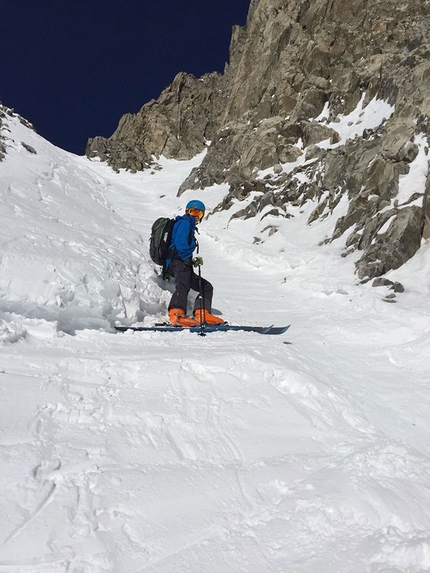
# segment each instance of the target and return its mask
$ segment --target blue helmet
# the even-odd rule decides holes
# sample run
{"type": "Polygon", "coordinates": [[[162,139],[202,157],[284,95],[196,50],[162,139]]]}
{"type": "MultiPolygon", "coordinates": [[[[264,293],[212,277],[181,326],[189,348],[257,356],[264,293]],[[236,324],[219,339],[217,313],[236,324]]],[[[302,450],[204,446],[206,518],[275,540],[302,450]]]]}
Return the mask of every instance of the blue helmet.
{"type": "Polygon", "coordinates": [[[205,212],[205,206],[203,202],[198,200],[192,200],[188,202],[186,206],[186,212],[190,209],[197,209],[201,211],[205,212]]]}

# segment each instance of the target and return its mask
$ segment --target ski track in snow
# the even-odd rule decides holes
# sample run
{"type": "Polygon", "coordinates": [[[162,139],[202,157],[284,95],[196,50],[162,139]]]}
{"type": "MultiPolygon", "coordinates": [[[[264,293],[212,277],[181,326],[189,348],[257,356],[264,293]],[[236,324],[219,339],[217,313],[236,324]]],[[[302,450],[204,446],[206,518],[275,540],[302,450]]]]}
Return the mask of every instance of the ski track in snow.
{"type": "Polygon", "coordinates": [[[68,155],[32,135],[31,144],[52,159],[49,167],[21,182],[8,182],[6,188],[18,197],[37,192],[37,203],[4,202],[5,208],[34,209],[42,203],[57,208],[70,232],[63,244],[38,211],[22,215],[36,224],[26,245],[34,244],[35,265],[23,270],[19,263],[25,254],[6,241],[19,242],[19,234],[2,234],[2,296],[0,300],[0,486],[0,573],[165,573],[169,572],[290,573],[422,573],[430,570],[430,386],[428,290],[415,278],[428,276],[428,248],[391,277],[408,287],[395,305],[382,300],[389,291],[356,284],[353,273],[354,255],[342,259],[342,241],[322,247],[315,246],[334,229],[335,217],[303,229],[312,204],[296,210],[294,219],[230,220],[231,213],[244,206],[237,203],[230,212],[211,215],[202,223],[200,237],[203,272],[215,286],[214,307],[233,323],[293,325],[285,336],[271,337],[245,333],[215,333],[202,338],[190,333],[113,333],[109,325],[113,315],[125,321],[140,307],[145,323],[164,317],[172,287],[156,280],[146,254],[148,230],[155,217],[182,212],[187,200],[198,195],[212,210],[227,192],[225,185],[175,198],[178,186],[202,157],[186,163],[162,161],[163,171],[115,175],[105,166],[68,155]],[[67,217],[54,191],[57,186],[70,198],[81,180],[84,196],[94,183],[100,190],[92,195],[103,214],[91,203],[67,217]],[[271,222],[280,228],[271,238],[263,229],[271,222]],[[254,236],[265,241],[254,245],[254,236]]]}

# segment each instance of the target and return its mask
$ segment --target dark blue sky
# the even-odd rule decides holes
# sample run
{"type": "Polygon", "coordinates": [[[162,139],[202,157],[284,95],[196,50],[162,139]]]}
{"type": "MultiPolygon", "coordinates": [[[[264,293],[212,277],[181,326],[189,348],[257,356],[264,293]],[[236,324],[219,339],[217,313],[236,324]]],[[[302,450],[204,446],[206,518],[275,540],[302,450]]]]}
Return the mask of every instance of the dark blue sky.
{"type": "Polygon", "coordinates": [[[83,155],[88,137],[99,135],[110,136],[124,113],[137,111],[152,98],[157,98],[162,90],[170,84],[177,72],[184,71],[199,76],[212,71],[222,72],[227,61],[232,25],[245,25],[250,0],[0,0],[0,101],[22,115],[33,123],[38,133],[59,147],[83,155]]]}

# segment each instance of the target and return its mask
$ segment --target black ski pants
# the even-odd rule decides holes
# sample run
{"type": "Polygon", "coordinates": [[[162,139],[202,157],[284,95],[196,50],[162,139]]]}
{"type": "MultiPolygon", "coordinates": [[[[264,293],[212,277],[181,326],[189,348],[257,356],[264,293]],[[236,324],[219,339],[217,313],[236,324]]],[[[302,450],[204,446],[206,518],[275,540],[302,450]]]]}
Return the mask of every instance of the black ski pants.
{"type": "Polygon", "coordinates": [[[176,288],[169,304],[169,308],[180,308],[187,312],[187,306],[188,294],[191,289],[199,293],[195,301],[194,310],[203,308],[211,312],[213,293],[213,287],[211,283],[202,277],[199,277],[194,271],[192,266],[186,266],[182,260],[174,259],[170,264],[167,270],[168,273],[175,278],[176,288]]]}

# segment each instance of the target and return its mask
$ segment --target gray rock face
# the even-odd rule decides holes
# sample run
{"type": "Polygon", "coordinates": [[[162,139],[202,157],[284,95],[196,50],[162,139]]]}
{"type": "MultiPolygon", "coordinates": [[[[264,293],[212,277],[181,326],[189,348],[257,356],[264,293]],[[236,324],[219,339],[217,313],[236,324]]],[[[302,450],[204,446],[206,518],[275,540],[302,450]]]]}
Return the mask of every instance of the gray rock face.
{"type": "Polygon", "coordinates": [[[203,150],[219,128],[219,119],[226,104],[226,98],[221,88],[223,81],[219,73],[208,74],[199,79],[184,73],[179,73],[169,87],[164,90],[158,99],[145,104],[137,114],[127,114],[122,117],[116,130],[110,138],[96,137],[88,141],[86,152],[87,157],[100,157],[102,161],[106,161],[115,169],[123,168],[135,171],[150,167],[161,155],[180,160],[190,159],[203,150]]]}
{"type": "MultiPolygon", "coordinates": [[[[1,137],[0,138],[0,162],[4,159],[5,155],[6,149],[1,137]]],[[[0,120],[0,130],[1,128],[1,118],[0,120]]]]}
{"type": "MultiPolygon", "coordinates": [[[[364,252],[357,264],[357,275],[364,280],[379,276],[401,265],[415,253],[423,239],[430,238],[430,175],[418,185],[412,196],[405,196],[401,181],[428,152],[430,101],[430,1],[418,0],[251,0],[246,27],[233,27],[229,62],[223,75],[211,74],[199,79],[180,73],[158,100],[147,103],[138,114],[124,116],[111,139],[96,138],[88,142],[87,155],[100,157],[116,168],[143,169],[160,156],[188,159],[204,149],[207,141],[212,141],[201,165],[188,176],[178,193],[228,181],[231,185],[230,194],[219,208],[227,208],[233,198],[241,198],[261,187],[261,195],[250,204],[242,216],[255,216],[270,203],[280,216],[286,216],[290,204],[316,203],[308,224],[328,216],[338,217],[331,240],[342,238],[345,242],[346,254],[358,249],[364,252]],[[357,129],[351,138],[342,138],[339,120],[358,109],[364,115],[378,102],[386,102],[386,116],[364,130],[357,129]],[[269,182],[259,181],[259,171],[274,168],[269,182]],[[338,216],[336,208],[344,197],[348,197],[348,210],[338,216]],[[302,163],[284,172],[282,164],[302,163]]],[[[359,126],[359,115],[350,120],[359,126]]]]}
{"type": "MultiPolygon", "coordinates": [[[[26,127],[31,130],[35,131],[34,126],[29,122],[18,114],[15,113],[14,110],[5,106],[0,101],[0,162],[3,160],[6,154],[7,144],[6,146],[7,138],[5,135],[1,135],[2,126],[5,124],[6,131],[8,131],[7,122],[2,121],[8,116],[11,117],[17,117],[20,122],[26,127]]],[[[24,142],[21,142],[22,146],[27,149],[30,153],[37,153],[33,148],[24,142]]]]}
{"type": "MultiPolygon", "coordinates": [[[[358,276],[361,278],[369,276],[379,276],[392,269],[400,267],[403,263],[414,255],[420,246],[421,240],[421,231],[422,215],[420,207],[409,207],[396,212],[391,213],[391,222],[387,231],[382,233],[369,233],[373,238],[371,243],[366,246],[365,253],[357,263],[358,276]]],[[[370,237],[366,237],[368,242],[370,237]]]]}
{"type": "Polygon", "coordinates": [[[1,132],[3,124],[2,118],[6,115],[7,111],[7,107],[6,109],[0,102],[0,162],[4,159],[6,151],[6,147],[4,142],[5,138],[1,135],[1,132]]]}

